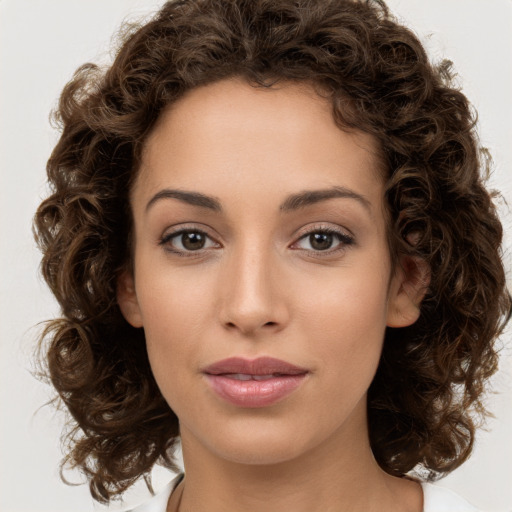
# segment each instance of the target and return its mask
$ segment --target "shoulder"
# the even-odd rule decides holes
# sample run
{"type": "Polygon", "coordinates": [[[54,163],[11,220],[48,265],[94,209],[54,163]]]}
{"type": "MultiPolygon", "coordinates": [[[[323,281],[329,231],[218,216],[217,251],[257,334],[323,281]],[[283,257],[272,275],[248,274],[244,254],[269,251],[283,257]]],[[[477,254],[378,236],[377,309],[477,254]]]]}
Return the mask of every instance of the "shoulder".
{"type": "Polygon", "coordinates": [[[134,508],[128,510],[125,512],[166,512],[168,500],[173,491],[182,479],[184,475],[180,473],[173,479],[162,489],[154,496],[148,501],[134,508]]]}
{"type": "Polygon", "coordinates": [[[478,509],[476,508],[456,493],[448,489],[429,483],[421,483],[424,497],[424,512],[478,512],[478,509]]]}

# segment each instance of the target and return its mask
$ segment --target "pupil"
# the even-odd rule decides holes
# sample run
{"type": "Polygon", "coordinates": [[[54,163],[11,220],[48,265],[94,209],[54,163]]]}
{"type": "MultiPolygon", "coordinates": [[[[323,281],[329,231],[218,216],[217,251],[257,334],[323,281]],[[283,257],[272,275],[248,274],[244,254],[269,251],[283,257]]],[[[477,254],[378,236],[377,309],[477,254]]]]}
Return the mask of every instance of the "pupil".
{"type": "Polygon", "coordinates": [[[184,233],[182,236],[182,243],[185,248],[190,250],[194,250],[201,249],[204,245],[204,236],[200,233],[192,232],[190,233],[184,233]]]}
{"type": "Polygon", "coordinates": [[[321,250],[329,249],[332,244],[333,235],[329,233],[315,233],[310,236],[310,240],[312,247],[316,249],[321,250]]]}

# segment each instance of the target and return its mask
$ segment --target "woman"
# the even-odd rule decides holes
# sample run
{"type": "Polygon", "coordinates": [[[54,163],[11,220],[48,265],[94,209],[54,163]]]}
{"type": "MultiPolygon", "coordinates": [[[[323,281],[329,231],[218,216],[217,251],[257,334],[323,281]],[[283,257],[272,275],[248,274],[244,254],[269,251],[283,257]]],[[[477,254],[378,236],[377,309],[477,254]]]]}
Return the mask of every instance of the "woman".
{"type": "Polygon", "coordinates": [[[432,67],[415,35],[393,20],[383,5],[348,1],[202,1],[169,2],[152,21],[127,35],[112,67],[103,73],[91,65],[83,66],[63,92],[58,114],[64,131],[47,165],[53,192],[37,211],[36,229],[43,254],[43,274],[62,307],[63,317],[50,323],[46,332],[49,376],[78,426],[66,461],[88,474],[93,497],[103,502],[124,491],[158,462],[173,468],[172,449],[180,439],[186,475],[140,510],[292,510],[472,510],[467,503],[425,483],[458,467],[470,454],[485,381],[496,371],[497,358],[493,343],[511,313],[499,248],[503,232],[491,199],[482,182],[486,167],[475,140],[474,120],[466,98],[450,84],[449,66],[432,67]]]}

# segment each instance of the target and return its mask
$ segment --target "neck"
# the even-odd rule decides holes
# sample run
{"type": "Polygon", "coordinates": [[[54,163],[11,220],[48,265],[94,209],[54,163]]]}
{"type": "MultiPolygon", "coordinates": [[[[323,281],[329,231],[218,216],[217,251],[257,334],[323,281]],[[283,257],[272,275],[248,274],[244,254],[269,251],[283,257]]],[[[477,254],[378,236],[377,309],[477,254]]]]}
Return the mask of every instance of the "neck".
{"type": "Polygon", "coordinates": [[[363,429],[352,431],[346,428],[334,433],[320,445],[293,459],[271,464],[246,464],[224,459],[198,443],[191,432],[182,426],[181,435],[186,476],[182,484],[179,512],[276,512],[286,510],[297,512],[379,511],[408,512],[418,512],[422,510],[422,495],[420,485],[409,480],[393,477],[381,470],[374,458],[369,445],[368,433],[363,429]]]}

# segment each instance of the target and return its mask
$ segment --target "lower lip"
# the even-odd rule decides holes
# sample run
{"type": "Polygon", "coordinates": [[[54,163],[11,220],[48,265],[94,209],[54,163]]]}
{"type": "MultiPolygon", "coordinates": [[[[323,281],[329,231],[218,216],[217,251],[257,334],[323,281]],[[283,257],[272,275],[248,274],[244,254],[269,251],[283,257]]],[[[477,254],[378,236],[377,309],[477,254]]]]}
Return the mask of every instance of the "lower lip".
{"type": "Polygon", "coordinates": [[[252,408],[269,406],[280,401],[292,393],[297,389],[305,378],[307,374],[291,375],[284,375],[261,381],[251,380],[245,381],[233,379],[222,375],[216,375],[206,374],[207,380],[212,388],[220,397],[237,406],[252,408]]]}

